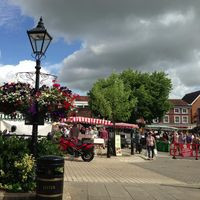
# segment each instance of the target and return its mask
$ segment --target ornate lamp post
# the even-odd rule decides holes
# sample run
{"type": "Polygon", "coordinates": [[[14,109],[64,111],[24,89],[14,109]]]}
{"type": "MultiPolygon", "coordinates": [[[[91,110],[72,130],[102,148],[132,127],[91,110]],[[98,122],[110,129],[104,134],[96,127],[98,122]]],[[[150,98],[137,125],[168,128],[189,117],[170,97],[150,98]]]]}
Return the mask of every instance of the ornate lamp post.
{"type": "MultiPolygon", "coordinates": [[[[28,36],[30,41],[34,56],[36,60],[36,65],[35,69],[36,69],[35,75],[36,73],[35,84],[35,90],[36,94],[39,90],[40,76],[40,69],[41,69],[40,65],[40,61],[43,56],[44,56],[47,49],[52,39],[52,38],[47,31],[44,26],[43,22],[42,17],[41,17],[36,27],[32,29],[27,31],[28,36]]],[[[38,125],[41,125],[37,102],[35,102],[35,114],[31,117],[31,121],[29,124],[33,125],[32,130],[32,150],[31,148],[34,158],[36,155],[37,138],[38,132],[38,125]]]]}

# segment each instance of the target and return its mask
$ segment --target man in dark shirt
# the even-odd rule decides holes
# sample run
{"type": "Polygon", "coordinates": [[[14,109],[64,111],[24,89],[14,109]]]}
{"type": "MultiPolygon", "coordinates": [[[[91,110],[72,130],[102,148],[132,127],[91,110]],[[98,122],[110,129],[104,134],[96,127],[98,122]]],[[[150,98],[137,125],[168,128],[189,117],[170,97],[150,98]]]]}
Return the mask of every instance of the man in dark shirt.
{"type": "Polygon", "coordinates": [[[105,128],[104,126],[103,128],[100,132],[100,138],[104,139],[104,149],[106,145],[107,145],[108,137],[108,132],[105,128]]]}
{"type": "Polygon", "coordinates": [[[70,138],[77,140],[78,140],[79,133],[80,131],[78,127],[77,128],[77,124],[74,124],[72,128],[71,129],[69,134],[70,138]]]}

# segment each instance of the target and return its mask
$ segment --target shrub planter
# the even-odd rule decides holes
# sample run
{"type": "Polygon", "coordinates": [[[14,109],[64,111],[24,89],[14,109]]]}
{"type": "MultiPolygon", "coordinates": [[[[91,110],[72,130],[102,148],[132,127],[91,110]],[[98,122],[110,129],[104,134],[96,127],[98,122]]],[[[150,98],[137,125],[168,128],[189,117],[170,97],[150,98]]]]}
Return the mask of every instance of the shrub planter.
{"type": "Polygon", "coordinates": [[[0,191],[0,200],[35,200],[36,196],[36,193],[35,192],[19,193],[10,193],[8,192],[0,191]]]}

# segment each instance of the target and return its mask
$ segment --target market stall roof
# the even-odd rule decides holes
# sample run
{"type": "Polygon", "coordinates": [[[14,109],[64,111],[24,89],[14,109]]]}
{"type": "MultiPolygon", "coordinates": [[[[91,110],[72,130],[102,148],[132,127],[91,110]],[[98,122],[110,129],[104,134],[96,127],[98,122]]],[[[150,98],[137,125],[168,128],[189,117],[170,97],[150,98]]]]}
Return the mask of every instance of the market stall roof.
{"type": "MultiPolygon", "coordinates": [[[[123,123],[115,123],[115,127],[118,128],[123,128],[132,129],[139,128],[137,124],[123,123]]],[[[111,126],[114,124],[109,125],[111,126]]]]}
{"type": "MultiPolygon", "coordinates": [[[[113,123],[112,122],[108,120],[95,118],[81,117],[68,117],[70,118],[66,118],[62,119],[62,122],[77,123],[81,123],[94,125],[98,125],[113,126],[113,123]]],[[[128,129],[139,128],[138,125],[134,124],[124,123],[115,123],[116,128],[126,128],[128,129]]]]}
{"type": "Polygon", "coordinates": [[[66,122],[77,123],[82,123],[94,125],[111,125],[112,123],[112,122],[108,120],[95,118],[79,117],[70,117],[66,119],[65,117],[62,121],[62,122],[66,122]]]}
{"type": "Polygon", "coordinates": [[[164,125],[153,124],[151,125],[145,125],[145,128],[149,129],[158,130],[174,131],[178,130],[178,128],[170,126],[164,125]]]}

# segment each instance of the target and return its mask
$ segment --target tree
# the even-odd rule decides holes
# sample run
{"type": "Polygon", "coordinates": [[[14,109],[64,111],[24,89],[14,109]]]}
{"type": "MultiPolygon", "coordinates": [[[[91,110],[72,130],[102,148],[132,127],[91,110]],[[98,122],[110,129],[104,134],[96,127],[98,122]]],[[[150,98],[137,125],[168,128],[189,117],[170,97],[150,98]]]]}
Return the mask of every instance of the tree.
{"type": "Polygon", "coordinates": [[[137,98],[137,102],[136,109],[132,111],[132,113],[129,122],[135,122],[137,119],[142,118],[149,123],[151,123],[153,119],[157,118],[161,118],[169,109],[170,108],[170,104],[168,100],[169,94],[172,88],[171,80],[170,80],[164,72],[143,73],[129,69],[124,71],[120,74],[120,77],[123,81],[126,87],[131,89],[131,93],[130,97],[137,98]]]}
{"type": "Polygon", "coordinates": [[[99,115],[104,118],[112,120],[113,122],[122,121],[126,121],[130,118],[132,110],[136,104],[136,100],[133,96],[130,100],[130,97],[129,99],[131,92],[129,88],[125,88],[125,86],[123,82],[119,77],[119,75],[113,73],[111,76],[106,79],[100,79],[93,85],[92,89],[88,92],[89,98],[89,105],[95,116],[99,116],[99,115]]]}
{"type": "MultiPolygon", "coordinates": [[[[109,119],[113,122],[114,134],[115,137],[115,122],[120,121],[127,121],[130,117],[133,109],[136,103],[136,99],[132,97],[133,98],[129,99],[131,92],[129,88],[125,88],[125,86],[123,82],[119,77],[119,75],[113,73],[111,76],[106,79],[101,79],[97,81],[89,92],[89,105],[91,109],[96,116],[99,116],[109,119]]],[[[108,140],[107,157],[110,157],[110,137],[108,140]]],[[[113,148],[111,149],[114,149],[114,143],[112,144],[113,148]]]]}

